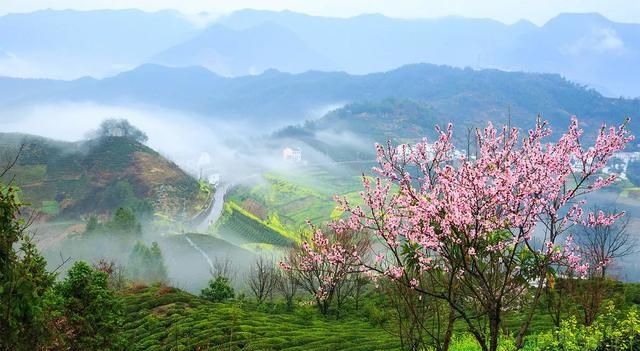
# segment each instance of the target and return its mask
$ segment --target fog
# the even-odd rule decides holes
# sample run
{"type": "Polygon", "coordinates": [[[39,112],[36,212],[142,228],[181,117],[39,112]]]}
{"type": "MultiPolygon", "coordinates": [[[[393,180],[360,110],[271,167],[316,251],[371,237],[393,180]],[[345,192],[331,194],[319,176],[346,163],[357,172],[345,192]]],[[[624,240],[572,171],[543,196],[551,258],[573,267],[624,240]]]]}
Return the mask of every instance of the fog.
{"type": "MultiPolygon", "coordinates": [[[[301,165],[283,161],[282,150],[285,146],[303,149],[305,164],[336,166],[326,154],[298,140],[269,138],[270,131],[243,122],[142,105],[106,105],[89,102],[75,102],[34,105],[0,111],[1,132],[14,132],[41,136],[57,140],[73,142],[89,139],[103,120],[110,118],[123,118],[147,134],[149,138],[146,144],[177,164],[195,177],[202,176],[206,178],[214,174],[218,175],[221,182],[231,185],[265,183],[260,176],[264,171],[276,171],[282,174],[295,171],[301,165]]],[[[119,238],[113,235],[95,236],[84,236],[82,224],[71,228],[62,224],[52,223],[42,223],[33,227],[35,239],[44,251],[51,269],[56,268],[65,258],[95,262],[101,259],[113,260],[119,264],[126,265],[134,243],[138,240],[148,245],[155,241],[160,244],[167,267],[170,284],[197,293],[211,276],[210,260],[214,262],[231,256],[237,275],[235,284],[241,286],[243,273],[255,256],[254,252],[220,241],[212,236],[191,236],[191,242],[182,234],[192,232],[203,226],[196,223],[177,223],[167,226],[148,220],[143,223],[143,235],[133,239],[119,238]]],[[[372,144],[346,131],[338,133],[324,133],[320,136],[332,144],[370,148],[372,144]]],[[[310,112],[309,118],[316,118],[341,105],[336,104],[310,112]]],[[[58,271],[63,274],[72,264],[67,263],[58,271]]],[[[225,239],[235,243],[230,233],[225,233],[225,239]]],[[[272,129],[283,127],[275,124],[272,129]]],[[[222,206],[215,206],[220,212],[222,206]]]]}
{"type": "Polygon", "coordinates": [[[0,111],[0,122],[3,126],[2,131],[32,134],[63,141],[76,141],[85,139],[96,129],[103,120],[110,118],[124,118],[147,134],[149,138],[147,145],[176,163],[187,171],[196,176],[203,170],[220,174],[223,180],[231,174],[235,179],[240,175],[248,175],[270,169],[286,169],[287,164],[282,162],[282,156],[279,149],[274,145],[267,147],[265,139],[269,131],[238,120],[231,121],[213,116],[206,116],[149,106],[133,106],[103,105],[90,102],[82,103],[63,103],[35,105],[8,110],[0,111]]]}

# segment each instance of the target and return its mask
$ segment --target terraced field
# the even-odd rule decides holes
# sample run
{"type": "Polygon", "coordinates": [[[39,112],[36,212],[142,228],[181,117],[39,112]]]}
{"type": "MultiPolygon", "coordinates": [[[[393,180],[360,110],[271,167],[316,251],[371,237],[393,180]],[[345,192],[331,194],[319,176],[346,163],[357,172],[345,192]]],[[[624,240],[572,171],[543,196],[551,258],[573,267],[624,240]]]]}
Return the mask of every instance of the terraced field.
{"type": "Polygon", "coordinates": [[[334,199],[335,195],[346,196],[355,201],[359,199],[358,193],[361,189],[361,178],[354,172],[347,173],[332,171],[324,167],[306,167],[294,172],[285,174],[277,173],[268,173],[263,175],[264,181],[255,185],[238,187],[229,193],[228,200],[242,205],[246,211],[263,212],[254,210],[259,206],[267,212],[270,217],[276,215],[282,226],[291,232],[297,232],[306,227],[305,221],[309,220],[316,224],[321,224],[338,215],[334,199]],[[245,206],[248,202],[252,206],[245,206]]]}
{"type": "Polygon", "coordinates": [[[172,288],[155,286],[127,292],[124,297],[126,308],[126,337],[130,342],[130,350],[286,350],[290,351],[337,350],[399,350],[399,343],[395,337],[379,329],[374,328],[368,321],[357,319],[334,320],[321,318],[310,306],[296,308],[294,312],[275,311],[271,312],[262,310],[252,303],[244,302],[211,303],[189,294],[172,288]]]}
{"type": "Polygon", "coordinates": [[[294,236],[283,227],[279,223],[276,216],[272,216],[269,220],[263,220],[248,212],[234,202],[227,202],[225,206],[223,213],[216,225],[214,231],[217,235],[224,239],[237,245],[254,244],[267,244],[277,246],[287,246],[291,244],[295,241],[294,236]]]}

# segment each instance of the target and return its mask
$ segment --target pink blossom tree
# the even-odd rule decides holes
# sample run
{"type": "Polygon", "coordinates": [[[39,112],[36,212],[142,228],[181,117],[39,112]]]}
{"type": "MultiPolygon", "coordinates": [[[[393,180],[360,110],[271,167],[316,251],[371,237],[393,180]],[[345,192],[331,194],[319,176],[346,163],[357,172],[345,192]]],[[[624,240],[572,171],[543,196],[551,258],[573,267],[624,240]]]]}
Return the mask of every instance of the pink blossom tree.
{"type": "Polygon", "coordinates": [[[322,230],[309,224],[312,232],[310,240],[304,242],[300,245],[293,246],[279,265],[286,271],[294,276],[301,288],[311,294],[316,301],[316,305],[321,313],[326,316],[329,312],[332,302],[337,301],[338,305],[342,304],[346,298],[353,293],[360,282],[358,281],[360,273],[365,268],[360,265],[362,258],[361,254],[367,254],[370,238],[347,230],[339,233],[331,229],[322,230]]]}
{"type": "MultiPolygon", "coordinates": [[[[628,120],[618,127],[601,127],[592,147],[584,147],[581,142],[582,131],[576,118],[572,118],[568,131],[555,141],[548,140],[551,132],[546,123],[538,121],[535,127],[523,136],[517,128],[496,129],[490,122],[484,130],[476,132],[478,154],[476,158],[465,156],[454,157],[451,124],[446,130],[436,129],[438,137],[432,144],[425,140],[413,146],[376,145],[379,167],[373,169],[380,175],[373,180],[363,176],[362,206],[350,204],[346,198],[339,198],[338,202],[346,217],[331,224],[337,233],[356,232],[370,232],[375,241],[369,248],[372,260],[357,260],[358,267],[379,279],[383,278],[403,283],[427,297],[445,300],[457,318],[461,318],[484,350],[496,351],[503,313],[510,308],[520,308],[525,316],[516,335],[517,345],[521,347],[532,316],[552,267],[562,267],[583,275],[589,267],[582,261],[572,240],[571,229],[576,224],[591,226],[612,224],[621,214],[585,213],[581,196],[611,184],[616,176],[600,177],[600,171],[616,151],[622,150],[632,138],[626,127],[628,120]],[[438,283],[420,281],[426,277],[439,277],[438,283]],[[481,321],[488,320],[488,333],[481,321]]],[[[323,234],[315,233],[312,247],[307,248],[307,256],[334,265],[344,265],[338,252],[362,258],[365,253],[355,252],[316,239],[323,234]]]]}

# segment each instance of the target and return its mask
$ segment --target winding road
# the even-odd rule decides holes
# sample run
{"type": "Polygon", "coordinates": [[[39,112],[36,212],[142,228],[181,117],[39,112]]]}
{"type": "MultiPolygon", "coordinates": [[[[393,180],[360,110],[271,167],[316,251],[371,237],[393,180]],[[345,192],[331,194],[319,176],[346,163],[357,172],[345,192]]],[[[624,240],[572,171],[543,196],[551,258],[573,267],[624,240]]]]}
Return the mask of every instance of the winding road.
{"type": "Polygon", "coordinates": [[[209,213],[200,223],[195,226],[195,231],[199,233],[207,233],[209,226],[217,221],[221,215],[223,210],[224,202],[224,196],[231,185],[225,184],[221,184],[216,191],[212,200],[209,213]]]}

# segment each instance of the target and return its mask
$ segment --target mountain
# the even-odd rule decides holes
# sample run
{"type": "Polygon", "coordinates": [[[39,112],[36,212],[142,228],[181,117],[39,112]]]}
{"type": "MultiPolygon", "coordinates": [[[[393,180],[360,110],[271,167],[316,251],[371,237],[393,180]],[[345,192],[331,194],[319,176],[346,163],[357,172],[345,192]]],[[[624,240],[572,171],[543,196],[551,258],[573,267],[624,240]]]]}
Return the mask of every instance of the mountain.
{"type": "MultiPolygon", "coordinates": [[[[274,133],[273,138],[278,141],[292,145],[302,145],[302,152],[306,154],[311,148],[322,152],[336,162],[370,161],[376,159],[375,149],[371,146],[375,143],[384,143],[389,140],[396,144],[407,142],[414,143],[425,137],[431,138],[435,136],[434,129],[435,124],[443,124],[438,119],[437,113],[429,104],[414,100],[386,99],[384,100],[355,102],[330,112],[321,118],[307,122],[303,125],[288,126],[274,133]]],[[[461,129],[454,135],[456,143],[462,146],[464,134],[461,129]]]]}
{"type": "Polygon", "coordinates": [[[47,10],[21,14],[11,14],[0,17],[0,76],[70,79],[87,75],[102,77],[119,73],[144,63],[155,63],[183,67],[201,65],[225,77],[259,73],[272,68],[293,74],[309,70],[334,70],[357,74],[387,71],[403,65],[418,63],[444,64],[456,67],[491,68],[558,74],[598,90],[607,96],[640,96],[640,89],[636,83],[640,75],[640,69],[635,64],[640,56],[640,24],[616,23],[596,13],[561,14],[541,26],[522,20],[510,25],[488,19],[449,17],[433,19],[395,19],[376,14],[367,14],[349,18],[320,17],[286,11],[241,10],[220,18],[207,27],[200,27],[183,15],[172,10],[149,13],[136,10],[64,11],[47,10]]]}
{"type": "Polygon", "coordinates": [[[234,29],[250,28],[266,22],[275,23],[291,30],[306,42],[337,65],[339,69],[352,73],[361,74],[389,70],[402,65],[424,62],[464,67],[483,65],[482,57],[487,47],[493,47],[496,42],[510,41],[515,36],[532,28],[520,25],[512,27],[493,20],[450,17],[435,19],[420,19],[412,20],[391,18],[376,14],[370,14],[347,18],[338,18],[318,17],[286,11],[278,12],[250,10],[241,10],[221,19],[219,23],[234,29]]]}
{"type": "Polygon", "coordinates": [[[234,76],[260,73],[271,68],[289,72],[301,72],[311,69],[318,69],[325,70],[331,68],[330,64],[291,31],[281,26],[266,22],[244,30],[232,30],[218,24],[209,27],[192,39],[171,48],[155,56],[150,62],[173,66],[203,66],[219,74],[227,76],[234,76]]]}
{"type": "Polygon", "coordinates": [[[143,63],[155,54],[188,39],[196,33],[197,27],[184,16],[174,11],[164,11],[149,13],[137,10],[99,10],[95,11],[51,10],[44,10],[31,13],[22,13],[10,14],[0,17],[0,48],[11,60],[3,60],[0,54],[0,75],[27,77],[42,77],[68,79],[87,75],[100,76],[115,74],[143,63]]]}
{"type": "Polygon", "coordinates": [[[14,156],[22,144],[24,146],[17,163],[5,176],[6,180],[15,179],[16,185],[20,187],[25,201],[31,204],[33,209],[46,219],[59,218],[77,218],[90,213],[99,214],[109,214],[119,207],[124,206],[147,214],[151,211],[165,215],[171,215],[177,218],[193,213],[198,202],[203,200],[199,198],[199,186],[196,180],[184,172],[176,165],[145,145],[124,137],[106,137],[74,143],[57,141],[30,135],[10,133],[0,133],[0,155],[14,156]]]}
{"type": "Polygon", "coordinates": [[[598,14],[562,14],[552,19],[543,26],[534,31],[530,31],[508,46],[498,47],[495,51],[495,64],[502,67],[507,67],[511,69],[541,72],[559,72],[571,79],[588,84],[601,90],[609,95],[640,96],[636,82],[640,76],[640,68],[635,64],[640,58],[640,25],[615,23],[598,14]]]}
{"type": "Polygon", "coordinates": [[[488,19],[475,19],[455,17],[432,19],[395,19],[377,15],[364,15],[345,19],[318,17],[286,11],[281,12],[242,10],[223,18],[219,23],[234,29],[250,28],[265,22],[275,23],[291,30],[310,46],[332,62],[338,69],[360,74],[388,70],[405,64],[425,62],[463,67],[492,68],[561,74],[568,78],[601,90],[609,96],[640,96],[640,90],[635,83],[640,75],[640,71],[634,64],[640,54],[640,24],[615,23],[598,14],[561,14],[539,27],[527,21],[521,21],[508,25],[488,19]]]}
{"type": "MultiPolygon", "coordinates": [[[[463,69],[425,64],[406,65],[388,72],[360,75],[350,75],[345,73],[312,71],[299,74],[291,74],[270,70],[260,75],[229,78],[221,77],[199,67],[171,68],[154,65],[145,65],[117,76],[100,80],[86,79],[67,82],[44,80],[0,79],[0,93],[3,111],[20,106],[42,103],[93,101],[108,104],[146,104],[198,113],[210,121],[244,121],[262,129],[275,130],[285,125],[319,117],[327,110],[351,102],[384,100],[390,98],[415,100],[430,106],[433,123],[454,123],[472,126],[484,125],[488,119],[499,123],[506,122],[510,111],[513,124],[525,127],[530,125],[538,114],[551,121],[557,129],[567,124],[569,116],[576,114],[586,127],[597,127],[603,122],[619,123],[625,116],[637,117],[640,110],[640,100],[606,98],[596,91],[569,81],[558,75],[484,70],[463,69]]],[[[634,132],[640,131],[638,124],[632,123],[631,127],[634,132]]]]}

